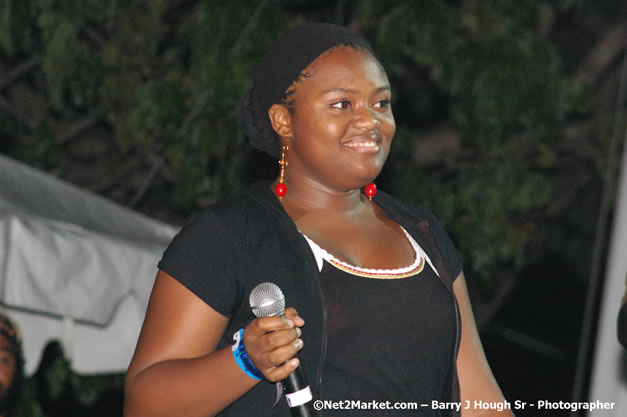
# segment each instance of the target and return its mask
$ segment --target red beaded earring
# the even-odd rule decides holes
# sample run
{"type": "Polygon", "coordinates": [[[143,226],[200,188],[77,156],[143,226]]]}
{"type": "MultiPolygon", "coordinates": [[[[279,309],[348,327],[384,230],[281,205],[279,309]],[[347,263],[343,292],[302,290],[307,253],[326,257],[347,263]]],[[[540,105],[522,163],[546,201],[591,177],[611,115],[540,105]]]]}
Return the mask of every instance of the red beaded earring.
{"type": "Polygon", "coordinates": [[[286,144],[282,146],[281,160],[278,162],[280,166],[280,173],[279,177],[278,182],[275,186],[274,191],[280,201],[286,194],[287,190],[285,183],[285,171],[288,164],[285,158],[286,151],[289,149],[289,146],[286,144]]]}
{"type": "Polygon", "coordinates": [[[376,184],[375,184],[372,182],[367,185],[366,186],[364,192],[365,190],[365,194],[371,201],[377,192],[377,189],[376,184]]]}

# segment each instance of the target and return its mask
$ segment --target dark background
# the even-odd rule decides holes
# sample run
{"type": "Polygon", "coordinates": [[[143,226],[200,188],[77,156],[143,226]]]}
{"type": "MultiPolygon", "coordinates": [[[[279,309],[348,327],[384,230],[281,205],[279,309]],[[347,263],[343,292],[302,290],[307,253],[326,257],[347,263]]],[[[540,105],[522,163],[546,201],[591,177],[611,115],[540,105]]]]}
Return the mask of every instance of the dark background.
{"type": "MultiPolygon", "coordinates": [[[[625,114],[624,97],[617,97],[624,55],[625,3],[617,0],[491,0],[341,1],[253,0],[233,2],[206,0],[122,1],[6,0],[0,5],[0,152],[166,222],[180,226],[200,209],[258,178],[273,178],[277,173],[276,161],[249,148],[238,124],[238,102],[251,83],[260,56],[284,31],[307,21],[327,21],[348,25],[371,41],[390,78],[398,130],[389,161],[377,183],[380,189],[432,209],[445,225],[462,253],[476,316],[487,356],[508,400],[574,400],[573,390],[587,294],[596,295],[603,275],[616,178],[624,128],[614,122],[625,114]]],[[[26,382],[21,416],[121,415],[123,375],[78,376],[70,370],[58,345],[49,345],[37,374],[26,382]]],[[[555,410],[551,416],[568,415],[555,410]]]]}

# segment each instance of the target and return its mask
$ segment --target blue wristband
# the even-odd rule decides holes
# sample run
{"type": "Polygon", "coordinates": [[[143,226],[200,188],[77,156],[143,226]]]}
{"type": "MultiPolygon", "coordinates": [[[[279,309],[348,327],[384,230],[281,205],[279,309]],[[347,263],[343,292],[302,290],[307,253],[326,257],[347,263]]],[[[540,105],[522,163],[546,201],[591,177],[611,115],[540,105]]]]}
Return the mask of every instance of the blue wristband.
{"type": "Polygon", "coordinates": [[[249,376],[254,379],[259,380],[263,380],[264,378],[260,371],[257,369],[250,359],[245,348],[243,341],[243,328],[233,334],[234,343],[232,346],[233,355],[239,367],[249,376]]]}

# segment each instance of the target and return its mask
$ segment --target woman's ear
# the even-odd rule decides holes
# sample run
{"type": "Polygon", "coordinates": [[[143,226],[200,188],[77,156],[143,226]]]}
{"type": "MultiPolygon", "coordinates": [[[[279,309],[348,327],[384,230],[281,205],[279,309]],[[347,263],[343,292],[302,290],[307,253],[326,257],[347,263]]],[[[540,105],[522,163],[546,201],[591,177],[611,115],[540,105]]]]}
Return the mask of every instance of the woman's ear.
{"type": "Polygon", "coordinates": [[[279,104],[274,104],[268,109],[268,114],[274,131],[281,137],[292,137],[291,126],[291,116],[289,110],[285,105],[279,104]]]}

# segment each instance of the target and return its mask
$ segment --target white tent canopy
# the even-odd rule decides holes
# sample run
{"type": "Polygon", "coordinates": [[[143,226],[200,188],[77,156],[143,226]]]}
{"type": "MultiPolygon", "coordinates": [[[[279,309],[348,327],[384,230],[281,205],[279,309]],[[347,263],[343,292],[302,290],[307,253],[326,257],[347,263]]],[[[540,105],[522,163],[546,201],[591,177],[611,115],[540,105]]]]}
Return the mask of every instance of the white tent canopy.
{"type": "Polygon", "coordinates": [[[175,228],[154,220],[0,155],[0,308],[5,309],[20,326],[23,334],[27,374],[32,374],[38,365],[43,348],[52,340],[60,341],[75,371],[83,373],[121,372],[127,368],[136,342],[161,253],[176,232],[175,228]]]}
{"type": "Polygon", "coordinates": [[[627,353],[619,343],[617,339],[616,323],[621,304],[621,299],[625,291],[627,274],[627,146],[623,146],[622,169],[618,189],[617,201],[603,293],[598,324],[597,345],[593,365],[589,402],[600,401],[615,404],[611,410],[595,410],[588,413],[589,417],[622,417],[627,415],[627,381],[625,377],[625,364],[627,364],[627,353]]]}

